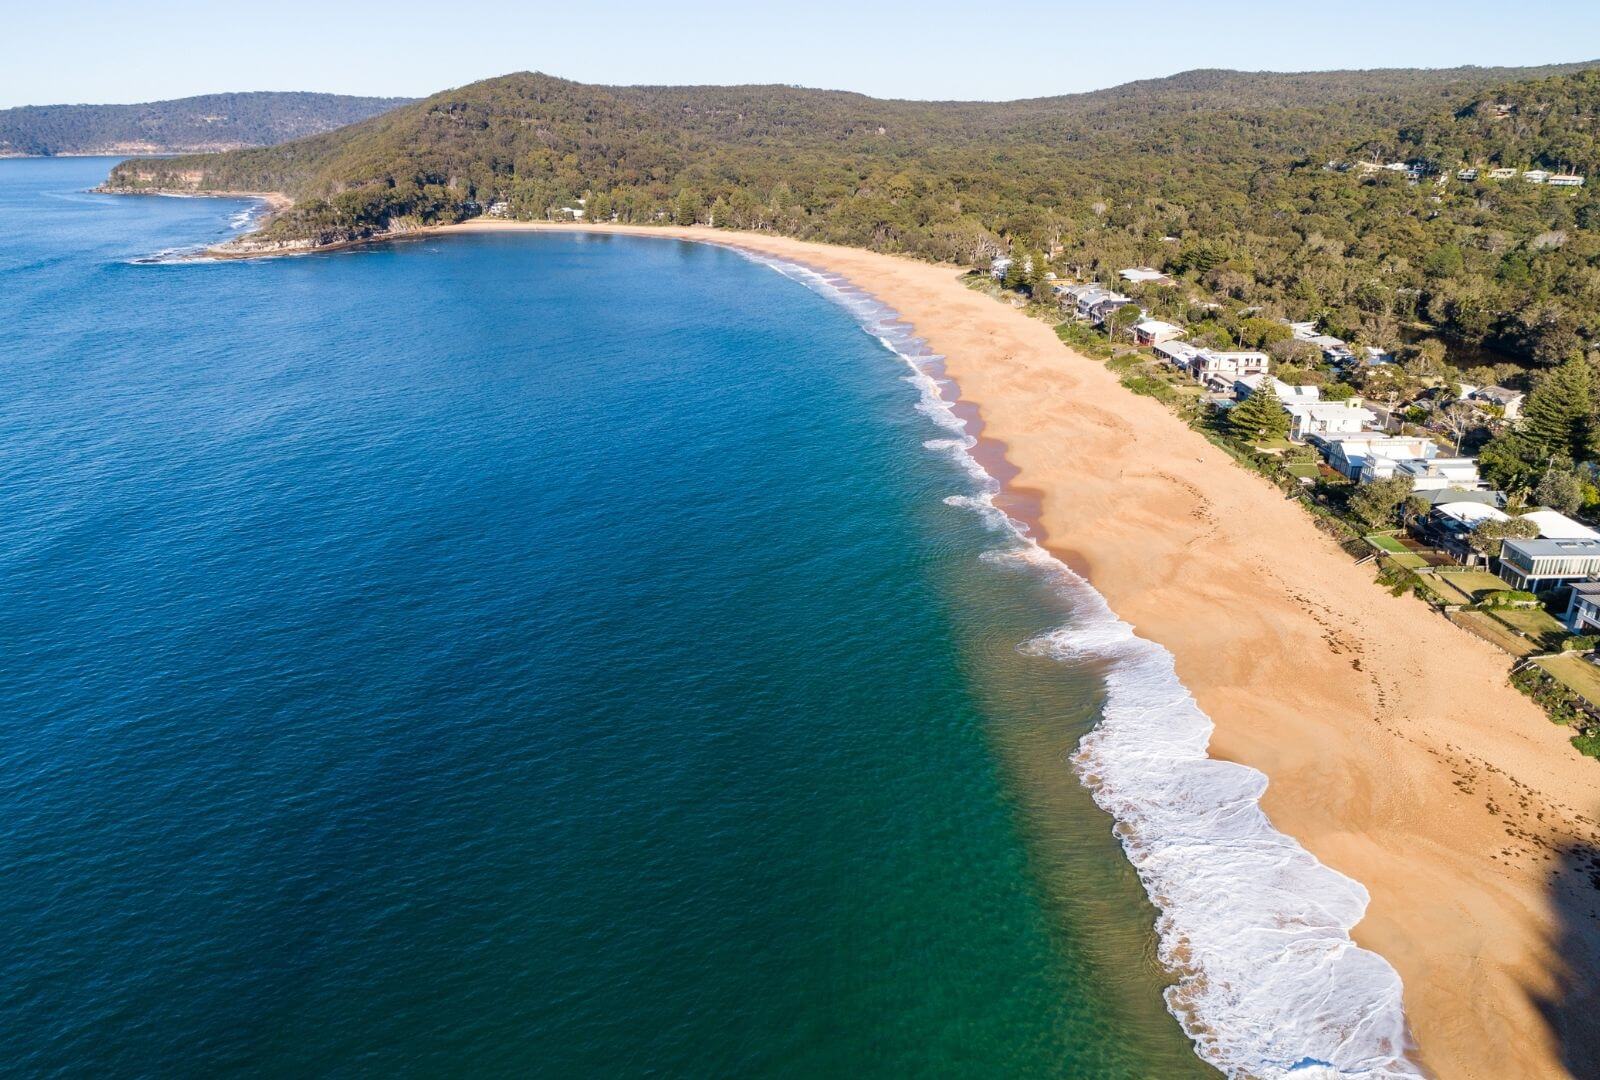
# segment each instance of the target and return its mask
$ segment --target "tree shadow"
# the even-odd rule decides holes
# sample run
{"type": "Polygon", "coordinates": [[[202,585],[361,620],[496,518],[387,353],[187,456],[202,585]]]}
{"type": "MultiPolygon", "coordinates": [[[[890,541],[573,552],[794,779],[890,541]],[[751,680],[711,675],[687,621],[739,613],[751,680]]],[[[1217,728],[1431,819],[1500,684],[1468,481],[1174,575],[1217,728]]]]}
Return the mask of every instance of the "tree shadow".
{"type": "Polygon", "coordinates": [[[1559,927],[1554,945],[1560,967],[1554,995],[1534,997],[1534,1002],[1555,1030],[1565,1068],[1578,1080],[1600,1080],[1600,846],[1587,842],[1572,842],[1560,848],[1558,868],[1552,873],[1549,888],[1559,927]]]}

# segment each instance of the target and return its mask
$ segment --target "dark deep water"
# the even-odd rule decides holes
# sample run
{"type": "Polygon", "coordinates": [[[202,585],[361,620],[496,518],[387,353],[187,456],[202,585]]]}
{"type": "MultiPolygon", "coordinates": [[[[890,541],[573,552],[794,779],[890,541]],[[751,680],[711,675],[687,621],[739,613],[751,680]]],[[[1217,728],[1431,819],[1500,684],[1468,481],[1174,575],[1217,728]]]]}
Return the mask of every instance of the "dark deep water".
{"type": "Polygon", "coordinates": [[[1094,721],[1102,687],[1091,671],[1017,653],[1015,644],[1061,618],[1043,585],[978,560],[991,538],[978,518],[941,500],[970,481],[938,453],[902,363],[827,299],[731,253],[699,245],[572,235],[451,238],[330,256],[235,264],[134,264],[140,256],[220,238],[246,203],[88,196],[108,161],[0,161],[0,815],[0,1055],[18,1074],[904,1075],[1152,1077],[1203,1071],[1160,1001],[1151,908],[1064,755],[1094,721]]]}

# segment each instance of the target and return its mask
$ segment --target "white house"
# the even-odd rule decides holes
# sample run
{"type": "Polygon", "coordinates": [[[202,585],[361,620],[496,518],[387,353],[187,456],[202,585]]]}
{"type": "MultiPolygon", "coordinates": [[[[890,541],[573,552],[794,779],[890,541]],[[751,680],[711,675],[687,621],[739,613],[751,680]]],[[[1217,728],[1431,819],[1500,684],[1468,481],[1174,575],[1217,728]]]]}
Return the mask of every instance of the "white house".
{"type": "Polygon", "coordinates": [[[1132,330],[1137,342],[1142,345],[1152,345],[1182,336],[1186,331],[1182,327],[1156,319],[1146,318],[1133,325],[1132,330]]]}
{"type": "Polygon", "coordinates": [[[1380,457],[1396,460],[1428,459],[1437,456],[1437,445],[1430,440],[1416,437],[1395,436],[1373,431],[1320,433],[1310,436],[1322,451],[1329,466],[1352,480],[1358,479],[1369,458],[1380,457]]]}
{"type": "MultiPolygon", "coordinates": [[[[1299,442],[1326,435],[1352,435],[1364,432],[1376,419],[1375,414],[1360,405],[1347,402],[1286,402],[1285,406],[1290,415],[1290,438],[1299,442]]],[[[1382,438],[1381,433],[1369,432],[1375,438],[1382,438]]]]}
{"type": "Polygon", "coordinates": [[[1267,373],[1270,362],[1267,354],[1260,352],[1221,352],[1209,349],[1201,349],[1191,360],[1189,366],[1190,373],[1202,383],[1216,384],[1224,388],[1230,387],[1236,379],[1245,376],[1267,373]]]}
{"type": "Polygon", "coordinates": [[[1502,167],[1490,171],[1488,178],[1492,180],[1504,180],[1514,178],[1517,174],[1517,170],[1513,168],[1508,168],[1502,167]]]}
{"type": "Polygon", "coordinates": [[[1376,480],[1400,476],[1411,478],[1413,491],[1460,489],[1478,489],[1481,485],[1476,459],[1464,457],[1409,458],[1399,459],[1374,455],[1364,459],[1358,479],[1358,483],[1369,483],[1376,480]]]}
{"type": "Polygon", "coordinates": [[[1535,169],[1526,171],[1521,175],[1525,182],[1536,184],[1543,184],[1550,178],[1551,174],[1546,170],[1535,169]]]}
{"type": "Polygon", "coordinates": [[[1240,400],[1245,399],[1269,379],[1278,398],[1284,404],[1305,404],[1320,401],[1320,388],[1313,385],[1290,385],[1275,377],[1261,374],[1244,376],[1234,381],[1234,395],[1240,400]]]}
{"type": "Polygon", "coordinates": [[[1119,270],[1119,275],[1122,279],[1131,283],[1165,283],[1170,280],[1163,272],[1147,267],[1136,267],[1119,270]]]}
{"type": "Polygon", "coordinates": [[[1468,181],[1476,180],[1479,174],[1478,169],[1469,167],[1458,170],[1456,175],[1459,180],[1468,181]]]}
{"type": "Polygon", "coordinates": [[[997,256],[991,261],[989,273],[994,280],[1002,280],[1013,263],[1013,259],[1006,256],[997,256]]]}
{"type": "Polygon", "coordinates": [[[1551,174],[1546,181],[1548,186],[1574,187],[1583,186],[1585,179],[1582,175],[1568,174],[1551,174]]]}
{"type": "Polygon", "coordinates": [[[1152,350],[1156,356],[1180,368],[1188,370],[1194,359],[1201,350],[1195,346],[1178,340],[1169,340],[1155,343],[1152,350]]]}
{"type": "Polygon", "coordinates": [[[1600,582],[1593,581],[1575,583],[1572,587],[1568,605],[1563,621],[1569,631],[1575,634],[1592,634],[1600,629],[1600,582]]]}
{"type": "Polygon", "coordinates": [[[1523,519],[1533,522],[1539,529],[1539,537],[1545,539],[1600,539],[1600,533],[1593,529],[1557,511],[1545,508],[1520,515],[1523,519]]]}
{"type": "Polygon", "coordinates": [[[1484,402],[1499,407],[1507,420],[1516,420],[1520,415],[1520,410],[1524,400],[1524,394],[1502,387],[1493,386],[1474,389],[1467,396],[1469,400],[1484,402]]]}

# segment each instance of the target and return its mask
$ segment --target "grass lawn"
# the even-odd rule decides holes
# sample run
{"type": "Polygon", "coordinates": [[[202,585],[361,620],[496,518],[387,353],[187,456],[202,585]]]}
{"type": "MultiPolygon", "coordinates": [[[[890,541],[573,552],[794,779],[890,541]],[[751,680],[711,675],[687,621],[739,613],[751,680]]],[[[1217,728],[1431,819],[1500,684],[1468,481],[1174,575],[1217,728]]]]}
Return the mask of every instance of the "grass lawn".
{"type": "Polygon", "coordinates": [[[1383,557],[1384,562],[1403,569],[1414,570],[1428,566],[1427,560],[1422,556],[1416,553],[1408,551],[1403,552],[1390,554],[1386,553],[1383,557]]]}
{"type": "Polygon", "coordinates": [[[1321,465],[1317,462],[1288,463],[1285,468],[1288,473],[1293,476],[1314,479],[1320,474],[1321,465]]]}
{"type": "Polygon", "coordinates": [[[1256,449],[1267,451],[1284,451],[1289,449],[1293,445],[1285,438],[1276,438],[1259,441],[1253,444],[1256,449]]]}
{"type": "Polygon", "coordinates": [[[1407,552],[1406,547],[1394,536],[1382,534],[1371,534],[1365,537],[1366,541],[1373,546],[1383,551],[1396,554],[1407,552]]]}
{"type": "Polygon", "coordinates": [[[1557,648],[1568,633],[1559,621],[1541,608],[1526,609],[1500,609],[1492,613],[1496,619],[1528,635],[1548,648],[1557,648]]]}
{"type": "Polygon", "coordinates": [[[1593,704],[1600,706],[1600,668],[1584,659],[1578,654],[1564,654],[1559,656],[1540,659],[1537,663],[1554,678],[1593,704]]]}
{"type": "Polygon", "coordinates": [[[1467,604],[1479,602],[1489,593],[1508,590],[1509,586],[1498,576],[1479,570],[1457,570],[1437,573],[1433,577],[1439,592],[1454,602],[1467,604]]]}
{"type": "MultiPolygon", "coordinates": [[[[1534,643],[1513,633],[1503,624],[1484,613],[1473,611],[1460,611],[1451,616],[1452,620],[1515,656],[1522,657],[1541,650],[1534,643]]],[[[1430,580],[1438,580],[1436,575],[1430,580]]]]}

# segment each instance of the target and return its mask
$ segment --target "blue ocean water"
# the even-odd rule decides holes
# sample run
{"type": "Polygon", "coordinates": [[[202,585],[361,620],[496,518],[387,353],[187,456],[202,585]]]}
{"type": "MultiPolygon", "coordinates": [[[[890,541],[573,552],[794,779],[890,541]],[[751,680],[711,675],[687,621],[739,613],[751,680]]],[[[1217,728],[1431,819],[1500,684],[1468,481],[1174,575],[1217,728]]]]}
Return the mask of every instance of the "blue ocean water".
{"type": "Polygon", "coordinates": [[[229,264],[140,263],[142,257],[227,236],[246,202],[90,196],[108,161],[0,161],[0,883],[0,1059],[21,1074],[1176,1076],[1203,1071],[1161,1000],[1152,908],[1065,756],[1095,720],[1104,687],[1096,671],[1019,653],[1015,644],[1061,621],[1060,600],[1039,581],[983,561],[995,538],[980,517],[944,501],[971,481],[941,452],[903,363],[826,298],[733,253],[704,245],[587,235],[446,238],[327,256],[229,264]]]}

